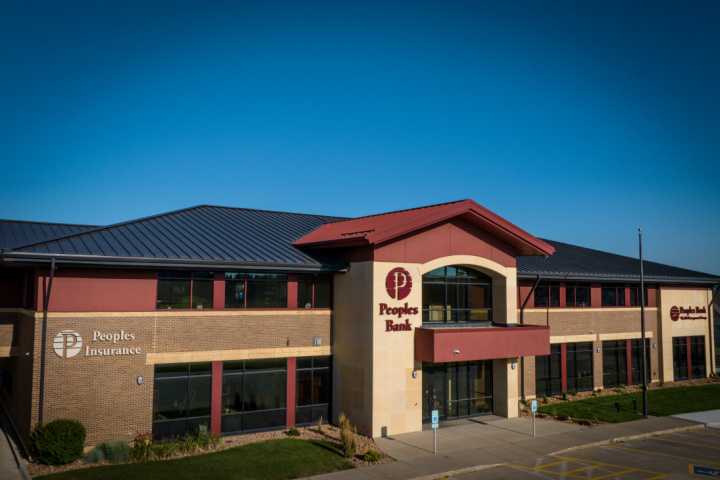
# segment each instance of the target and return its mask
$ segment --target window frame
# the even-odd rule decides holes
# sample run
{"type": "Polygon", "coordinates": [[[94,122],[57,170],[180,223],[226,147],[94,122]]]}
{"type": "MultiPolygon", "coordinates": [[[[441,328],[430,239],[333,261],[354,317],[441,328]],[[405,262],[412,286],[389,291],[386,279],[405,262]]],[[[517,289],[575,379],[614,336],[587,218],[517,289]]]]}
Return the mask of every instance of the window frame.
{"type": "MultiPolygon", "coordinates": [[[[206,271],[178,270],[157,270],[156,295],[156,310],[195,310],[214,309],[214,272],[206,271]],[[169,305],[172,303],[172,296],[168,299],[160,300],[161,288],[161,282],[172,282],[175,281],[189,281],[189,294],[188,301],[189,307],[185,308],[173,308],[169,305]],[[193,295],[196,293],[196,282],[210,285],[209,306],[205,308],[204,303],[198,308],[193,295]],[[165,306],[159,305],[162,300],[165,306]]],[[[172,289],[172,284],[169,288],[172,289]]]]}
{"type": "Polygon", "coordinates": [[[447,265],[433,270],[424,274],[421,281],[422,287],[422,324],[444,324],[481,323],[492,322],[493,284],[493,278],[474,268],[458,265],[447,265]],[[443,304],[426,303],[428,287],[443,285],[443,304]],[[483,302],[487,307],[473,307],[469,305],[473,297],[471,287],[483,287],[483,302]],[[472,319],[473,314],[484,311],[485,319],[472,319]],[[449,306],[450,291],[454,292],[454,298],[449,306]],[[430,320],[439,314],[443,318],[439,320],[430,320]],[[464,301],[461,308],[460,301],[463,296],[464,289],[464,301]],[[455,271],[454,275],[450,274],[451,268],[455,271]],[[451,304],[458,305],[453,308],[451,304]],[[442,274],[437,273],[442,270],[442,274]]]}
{"type": "Polygon", "coordinates": [[[561,308],[561,282],[553,281],[541,281],[535,289],[533,296],[533,302],[534,308],[561,308]],[[547,305],[538,304],[538,291],[541,290],[547,290],[547,305]],[[552,302],[555,295],[557,299],[556,302],[552,302]]]}
{"type": "Polygon", "coordinates": [[[304,310],[309,309],[327,310],[333,308],[333,294],[334,276],[331,274],[297,274],[297,297],[296,301],[298,309],[304,310]],[[328,306],[317,307],[316,286],[318,285],[329,285],[328,300],[328,306]],[[310,284],[311,307],[302,306],[301,307],[300,291],[300,284],[310,284]],[[303,278],[304,277],[312,277],[308,280],[303,278]]]}
{"type": "Polygon", "coordinates": [[[224,310],[271,310],[288,309],[287,303],[288,299],[289,274],[285,273],[267,272],[224,272],[225,291],[224,310]],[[256,285],[262,283],[276,283],[284,285],[284,298],[280,305],[266,306],[256,306],[248,307],[248,297],[249,285],[254,283],[256,285]],[[243,284],[243,306],[228,306],[228,287],[234,284],[243,284]],[[251,275],[271,275],[284,276],[284,278],[247,278],[251,275]],[[241,278],[230,278],[231,275],[237,276],[241,275],[241,278]]]}

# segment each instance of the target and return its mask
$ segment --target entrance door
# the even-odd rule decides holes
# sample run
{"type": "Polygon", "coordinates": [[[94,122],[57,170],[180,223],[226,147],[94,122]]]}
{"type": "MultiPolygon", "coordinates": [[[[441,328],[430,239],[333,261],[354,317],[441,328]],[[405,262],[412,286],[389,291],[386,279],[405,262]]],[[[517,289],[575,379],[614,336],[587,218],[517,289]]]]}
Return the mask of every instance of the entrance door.
{"type": "Polygon", "coordinates": [[[492,361],[478,361],[474,362],[465,362],[436,364],[423,362],[423,422],[429,422],[431,410],[438,410],[440,421],[448,420],[492,413],[492,361]]]}

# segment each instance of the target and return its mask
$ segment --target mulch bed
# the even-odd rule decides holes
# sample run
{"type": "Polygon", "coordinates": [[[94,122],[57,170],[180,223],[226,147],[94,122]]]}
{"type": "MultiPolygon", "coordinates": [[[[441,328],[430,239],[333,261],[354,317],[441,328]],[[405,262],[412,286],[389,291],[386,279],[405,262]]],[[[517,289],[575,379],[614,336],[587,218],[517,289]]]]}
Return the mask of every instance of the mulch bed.
{"type": "MultiPolygon", "coordinates": [[[[223,437],[226,446],[214,450],[234,447],[268,440],[284,438],[295,438],[324,441],[340,447],[340,428],[323,425],[322,433],[318,432],[316,426],[311,427],[297,428],[301,433],[300,437],[289,437],[284,430],[271,431],[223,437]]],[[[81,459],[70,464],[58,466],[45,465],[31,462],[26,466],[31,477],[35,477],[72,470],[109,464],[107,462],[95,463],[87,463],[81,459]]],[[[371,438],[358,434],[356,438],[357,446],[357,454],[352,458],[347,459],[357,468],[377,464],[393,462],[392,458],[386,455],[377,462],[366,462],[361,458],[366,452],[372,450],[380,452],[379,448],[371,438]]],[[[212,450],[187,454],[180,454],[172,458],[203,454],[212,450]]]]}

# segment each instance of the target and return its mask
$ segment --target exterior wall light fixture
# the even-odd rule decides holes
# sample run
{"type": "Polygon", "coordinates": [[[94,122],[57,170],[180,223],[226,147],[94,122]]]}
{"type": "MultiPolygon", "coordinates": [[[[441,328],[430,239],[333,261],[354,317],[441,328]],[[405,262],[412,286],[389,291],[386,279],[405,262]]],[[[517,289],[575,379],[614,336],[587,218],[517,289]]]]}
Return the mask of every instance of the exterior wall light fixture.
{"type": "Polygon", "coordinates": [[[142,385],[143,381],[143,377],[142,376],[138,376],[137,381],[138,385],[142,385]]]}
{"type": "Polygon", "coordinates": [[[600,353],[600,347],[597,347],[597,353],[600,353]]]}
{"type": "Polygon", "coordinates": [[[458,350],[454,350],[454,352],[453,352],[455,356],[459,355],[460,351],[458,350]]]}
{"type": "Polygon", "coordinates": [[[516,368],[516,364],[514,361],[511,365],[511,367],[514,371],[516,368]]]}
{"type": "Polygon", "coordinates": [[[412,374],[412,378],[417,378],[417,371],[415,370],[413,370],[412,374]]]}

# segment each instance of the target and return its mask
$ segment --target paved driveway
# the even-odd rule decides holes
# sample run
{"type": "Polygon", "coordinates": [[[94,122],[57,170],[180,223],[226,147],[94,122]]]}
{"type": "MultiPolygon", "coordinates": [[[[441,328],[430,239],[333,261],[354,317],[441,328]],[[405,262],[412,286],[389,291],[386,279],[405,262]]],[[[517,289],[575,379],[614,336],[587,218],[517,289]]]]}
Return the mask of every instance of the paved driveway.
{"type": "Polygon", "coordinates": [[[657,436],[625,442],[613,443],[598,447],[578,450],[560,455],[549,455],[530,462],[512,464],[448,478],[458,480],[505,479],[509,480],[536,479],[568,480],[573,479],[600,480],[644,480],[667,479],[701,480],[711,478],[720,478],[720,427],[711,427],[657,436]]]}

